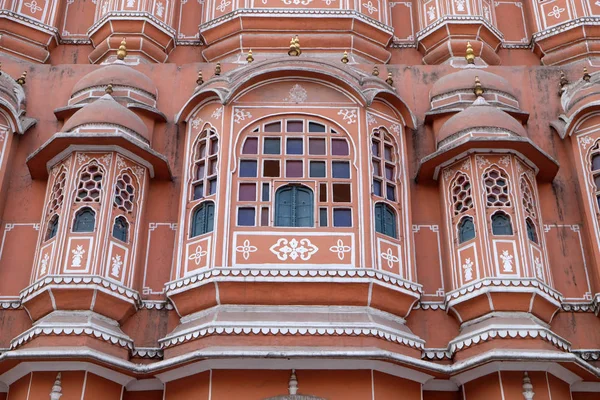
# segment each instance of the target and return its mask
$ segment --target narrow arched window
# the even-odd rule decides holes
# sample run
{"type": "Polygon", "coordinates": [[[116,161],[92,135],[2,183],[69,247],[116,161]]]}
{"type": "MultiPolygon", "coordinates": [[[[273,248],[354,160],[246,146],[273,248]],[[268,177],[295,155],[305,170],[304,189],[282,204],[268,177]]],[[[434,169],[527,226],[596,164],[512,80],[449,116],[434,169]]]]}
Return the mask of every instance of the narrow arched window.
{"type": "Polygon", "coordinates": [[[512,235],[513,233],[510,217],[506,213],[498,212],[491,216],[492,224],[492,233],[495,235],[512,235]]]}
{"type": "Polygon", "coordinates": [[[463,217],[459,223],[458,228],[458,238],[459,244],[466,242],[475,238],[475,228],[473,218],[469,217],[463,217]]]}
{"type": "Polygon", "coordinates": [[[537,244],[538,243],[538,239],[537,232],[535,225],[531,219],[527,217],[526,222],[527,233],[528,239],[537,244]]]}
{"type": "Polygon", "coordinates": [[[192,214],[191,231],[191,237],[195,237],[213,231],[214,223],[214,213],[215,207],[213,202],[204,202],[197,207],[192,214]]]}
{"type": "Polygon", "coordinates": [[[377,203],[375,206],[375,212],[376,232],[389,236],[393,238],[397,238],[396,221],[396,215],[393,208],[387,204],[381,203],[377,203]]]}
{"type": "Polygon", "coordinates": [[[502,171],[495,169],[488,169],[484,175],[484,182],[486,193],[487,207],[511,207],[508,179],[507,175],[502,171]]]}
{"type": "Polygon", "coordinates": [[[314,227],[314,202],[312,190],[304,186],[296,185],[289,185],[281,188],[276,192],[275,205],[275,226],[298,227],[314,227]]]}
{"type": "Polygon", "coordinates": [[[200,135],[195,145],[195,149],[193,155],[193,164],[191,188],[192,200],[198,200],[216,194],[217,186],[218,151],[219,145],[218,138],[215,130],[211,129],[206,129],[200,135]]]}
{"type": "Polygon", "coordinates": [[[125,217],[120,216],[115,219],[113,226],[112,236],[117,239],[123,242],[127,242],[128,238],[129,223],[125,217]]]}
{"type": "Polygon", "coordinates": [[[92,209],[88,207],[84,207],[76,213],[74,222],[73,227],[73,232],[93,232],[95,228],[95,213],[92,209]]]}
{"type": "Polygon", "coordinates": [[[49,240],[55,237],[57,233],[59,224],[59,217],[56,213],[50,220],[48,223],[45,240],[49,240]]]}

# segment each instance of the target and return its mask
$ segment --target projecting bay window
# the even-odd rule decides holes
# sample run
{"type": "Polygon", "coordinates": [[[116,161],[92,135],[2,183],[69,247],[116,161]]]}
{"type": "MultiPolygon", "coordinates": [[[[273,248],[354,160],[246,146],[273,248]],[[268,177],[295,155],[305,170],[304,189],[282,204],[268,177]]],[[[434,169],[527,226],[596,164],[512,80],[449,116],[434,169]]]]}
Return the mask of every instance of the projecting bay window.
{"type": "Polygon", "coordinates": [[[322,228],[331,226],[340,227],[352,227],[353,176],[349,141],[345,135],[329,124],[316,118],[284,118],[274,121],[265,122],[250,128],[248,133],[244,134],[238,156],[238,169],[236,220],[237,226],[304,227],[322,228]]]}

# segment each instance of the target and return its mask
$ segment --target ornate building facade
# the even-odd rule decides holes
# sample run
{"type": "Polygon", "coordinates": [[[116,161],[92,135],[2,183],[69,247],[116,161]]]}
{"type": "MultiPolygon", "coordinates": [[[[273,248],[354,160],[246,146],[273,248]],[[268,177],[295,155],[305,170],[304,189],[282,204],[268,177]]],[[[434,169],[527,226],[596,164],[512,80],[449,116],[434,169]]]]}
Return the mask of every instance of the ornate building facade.
{"type": "Polygon", "coordinates": [[[592,400],[600,397],[600,14],[600,2],[557,0],[418,0],[402,2],[384,0],[0,0],[0,400],[356,399],[453,400],[592,400]]]}

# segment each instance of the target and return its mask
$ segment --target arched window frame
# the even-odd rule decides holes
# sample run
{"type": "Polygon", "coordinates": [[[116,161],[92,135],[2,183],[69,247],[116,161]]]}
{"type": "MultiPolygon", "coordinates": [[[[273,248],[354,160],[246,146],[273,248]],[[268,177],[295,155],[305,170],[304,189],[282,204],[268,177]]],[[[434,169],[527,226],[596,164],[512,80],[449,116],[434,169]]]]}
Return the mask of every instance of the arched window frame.
{"type": "Polygon", "coordinates": [[[60,224],[60,218],[58,214],[53,214],[49,219],[47,223],[46,231],[44,241],[48,241],[52,239],[57,235],[60,224]]]}
{"type": "Polygon", "coordinates": [[[596,214],[599,219],[600,217],[600,140],[597,140],[594,145],[590,147],[589,156],[589,162],[590,184],[592,189],[593,195],[595,198],[596,214]]]}
{"type": "Polygon", "coordinates": [[[470,215],[462,215],[458,221],[456,228],[457,233],[456,236],[458,244],[461,245],[475,239],[477,236],[477,230],[474,217],[470,215]],[[463,229],[468,220],[473,225],[473,236],[469,238],[463,238],[464,233],[463,229]]]}
{"type": "Polygon", "coordinates": [[[219,156],[219,136],[216,129],[211,124],[206,124],[202,129],[196,139],[192,147],[190,171],[189,172],[189,200],[194,203],[203,201],[210,198],[214,198],[216,194],[218,186],[218,172],[220,167],[219,156]]]}
{"type": "Polygon", "coordinates": [[[314,216],[315,212],[314,199],[314,191],[310,188],[304,185],[285,185],[278,188],[275,194],[274,211],[275,209],[275,219],[274,226],[279,227],[305,227],[310,228],[314,227],[314,216]],[[290,204],[290,216],[288,217],[282,215],[282,198],[283,192],[291,191],[293,197],[292,204],[290,204]],[[295,199],[297,192],[303,193],[309,196],[310,201],[308,205],[303,206],[297,203],[295,199]],[[284,224],[282,220],[285,218],[290,218],[290,224],[284,224]],[[301,207],[306,207],[309,211],[303,215],[301,207]],[[304,220],[306,224],[301,224],[304,220]]]}
{"type": "Polygon", "coordinates": [[[77,209],[74,213],[73,221],[71,227],[71,233],[91,233],[95,232],[96,228],[96,219],[97,213],[95,209],[90,206],[86,205],[77,209]],[[83,213],[88,211],[88,210],[92,213],[93,217],[93,225],[91,230],[79,230],[77,226],[79,219],[83,213]]]}
{"type": "Polygon", "coordinates": [[[68,171],[62,164],[55,176],[54,181],[50,195],[47,208],[47,215],[51,215],[59,211],[61,207],[64,202],[65,194],[65,190],[67,182],[68,171]]]}
{"type": "Polygon", "coordinates": [[[455,217],[461,215],[469,210],[473,210],[474,206],[472,191],[473,189],[469,176],[459,171],[451,182],[450,186],[452,210],[455,217]]]}
{"type": "Polygon", "coordinates": [[[130,169],[126,169],[119,172],[115,181],[113,193],[113,208],[120,210],[130,215],[134,215],[137,208],[139,185],[137,176],[130,169]]]}
{"type": "Polygon", "coordinates": [[[394,208],[389,204],[385,202],[378,202],[374,205],[374,209],[375,231],[378,233],[385,235],[394,239],[398,239],[398,214],[394,208]],[[392,217],[392,223],[390,227],[389,224],[386,224],[386,219],[385,212],[391,213],[392,217]],[[378,213],[380,214],[378,217],[378,213]]]}
{"type": "Polygon", "coordinates": [[[116,239],[124,243],[129,243],[130,225],[128,218],[123,215],[118,215],[113,219],[113,223],[111,229],[111,236],[116,239]],[[124,223],[124,239],[122,236],[118,236],[115,231],[118,227],[117,226],[118,221],[123,221],[124,223]]]}
{"type": "Polygon", "coordinates": [[[514,235],[514,229],[511,217],[508,213],[502,210],[497,210],[499,211],[496,211],[490,215],[490,225],[492,233],[495,236],[510,236],[514,235]],[[499,233],[495,232],[495,229],[497,225],[495,225],[495,220],[500,216],[505,216],[509,224],[510,232],[511,233],[499,233]]]}
{"type": "Polygon", "coordinates": [[[214,229],[215,203],[214,201],[204,201],[198,204],[191,210],[190,220],[189,239],[193,238],[212,232],[214,229]],[[199,214],[201,218],[197,219],[197,214],[199,214]]]}
{"type": "Polygon", "coordinates": [[[105,182],[106,172],[103,166],[94,159],[93,159],[79,169],[77,176],[77,181],[75,185],[75,203],[101,204],[103,198],[105,182]],[[96,182],[93,188],[86,188],[86,182],[96,182]],[[90,175],[89,179],[84,178],[86,174],[90,175]]]}
{"type": "Polygon", "coordinates": [[[375,197],[384,199],[394,203],[399,203],[399,184],[398,176],[401,170],[399,162],[400,158],[397,144],[392,135],[383,126],[373,130],[371,138],[371,155],[372,193],[375,197]]]}
{"type": "Polygon", "coordinates": [[[356,192],[354,161],[354,148],[350,135],[334,123],[318,115],[305,115],[287,114],[268,118],[255,122],[242,132],[237,145],[236,158],[237,187],[232,191],[235,203],[237,226],[276,226],[274,207],[275,195],[279,187],[290,183],[303,185],[312,189],[314,194],[315,228],[332,227],[353,227],[355,218],[351,203],[356,192]],[[245,225],[251,221],[255,221],[253,225],[245,225]]]}
{"type": "Polygon", "coordinates": [[[529,240],[536,244],[540,244],[540,236],[538,228],[539,225],[537,215],[538,215],[537,208],[537,201],[531,180],[523,173],[520,178],[521,201],[523,209],[523,213],[525,218],[525,231],[529,240]]]}
{"type": "Polygon", "coordinates": [[[509,175],[505,170],[495,165],[488,168],[484,173],[482,179],[485,192],[485,203],[487,208],[509,208],[513,206],[512,197],[512,193],[509,175]],[[497,186],[507,190],[500,189],[501,193],[495,193],[493,189],[497,186]],[[500,181],[504,181],[506,185],[502,186],[497,183],[500,181]]]}
{"type": "Polygon", "coordinates": [[[539,244],[539,238],[536,225],[531,218],[532,217],[526,217],[525,221],[526,227],[527,236],[529,240],[536,244],[539,244]]]}

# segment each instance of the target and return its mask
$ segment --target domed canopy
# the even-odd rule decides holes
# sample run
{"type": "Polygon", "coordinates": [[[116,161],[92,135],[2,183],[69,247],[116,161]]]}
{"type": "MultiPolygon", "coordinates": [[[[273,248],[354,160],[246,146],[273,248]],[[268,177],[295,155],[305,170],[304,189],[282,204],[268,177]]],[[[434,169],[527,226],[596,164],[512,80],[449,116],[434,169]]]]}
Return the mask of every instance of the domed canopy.
{"type": "Polygon", "coordinates": [[[478,76],[480,80],[484,85],[486,90],[505,93],[515,99],[515,96],[511,89],[511,84],[504,78],[497,75],[478,68],[467,68],[447,75],[436,81],[431,90],[430,95],[430,100],[441,95],[459,91],[472,92],[473,83],[478,76]]]}
{"type": "Polygon", "coordinates": [[[72,91],[72,96],[77,93],[83,90],[94,87],[103,86],[110,84],[114,86],[126,86],[135,88],[149,93],[155,98],[158,90],[151,79],[142,73],[129,66],[122,64],[113,64],[102,68],[97,69],[86,75],[76,83],[72,91]]]}
{"type": "Polygon", "coordinates": [[[97,100],[85,106],[76,112],[64,125],[62,131],[68,132],[82,125],[97,124],[108,124],[121,126],[142,136],[146,141],[150,142],[149,132],[144,122],[134,113],[114,100],[110,95],[106,94],[97,100]]]}
{"type": "Polygon", "coordinates": [[[507,133],[523,137],[527,137],[526,131],[521,123],[507,113],[495,107],[488,104],[483,97],[478,97],[475,102],[464,110],[454,115],[443,124],[436,136],[436,140],[438,148],[444,145],[444,141],[448,138],[473,129],[482,129],[480,135],[489,136],[499,135],[506,136],[507,133]]]}

